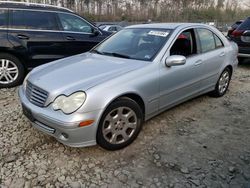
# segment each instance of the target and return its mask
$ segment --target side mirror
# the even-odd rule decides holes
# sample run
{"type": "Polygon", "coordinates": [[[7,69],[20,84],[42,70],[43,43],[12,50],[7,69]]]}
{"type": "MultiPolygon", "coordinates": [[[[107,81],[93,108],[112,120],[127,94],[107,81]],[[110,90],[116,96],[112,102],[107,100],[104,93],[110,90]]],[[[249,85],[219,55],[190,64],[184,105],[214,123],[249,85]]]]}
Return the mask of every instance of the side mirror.
{"type": "Polygon", "coordinates": [[[243,35],[243,36],[247,36],[250,37],[250,30],[248,30],[244,32],[243,35]]]}
{"type": "Polygon", "coordinates": [[[92,36],[97,36],[101,33],[100,32],[97,28],[92,28],[92,36]]]}
{"type": "Polygon", "coordinates": [[[185,56],[177,55],[173,55],[169,57],[168,57],[165,62],[165,65],[168,67],[183,65],[186,63],[186,58],[185,56]]]}

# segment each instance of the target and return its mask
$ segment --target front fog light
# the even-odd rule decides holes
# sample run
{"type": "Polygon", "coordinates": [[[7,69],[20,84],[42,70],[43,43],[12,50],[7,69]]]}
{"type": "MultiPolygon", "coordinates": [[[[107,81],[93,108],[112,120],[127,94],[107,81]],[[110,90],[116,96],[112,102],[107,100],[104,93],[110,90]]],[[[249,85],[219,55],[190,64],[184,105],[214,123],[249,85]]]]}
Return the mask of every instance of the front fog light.
{"type": "Polygon", "coordinates": [[[74,112],[80,108],[82,106],[86,99],[86,94],[83,92],[77,92],[70,95],[71,96],[66,96],[62,95],[56,98],[52,105],[52,108],[55,110],[62,110],[65,114],[69,114],[74,112]]]}
{"type": "Polygon", "coordinates": [[[64,141],[67,141],[69,137],[68,134],[64,133],[61,133],[60,137],[59,138],[64,141]]]}

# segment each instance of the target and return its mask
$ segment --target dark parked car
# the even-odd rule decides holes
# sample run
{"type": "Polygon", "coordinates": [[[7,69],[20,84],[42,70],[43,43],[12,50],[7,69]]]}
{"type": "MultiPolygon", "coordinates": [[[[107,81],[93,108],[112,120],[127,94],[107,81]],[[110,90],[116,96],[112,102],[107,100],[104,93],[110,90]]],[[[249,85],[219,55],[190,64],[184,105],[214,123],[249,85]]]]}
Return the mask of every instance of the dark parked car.
{"type": "Polygon", "coordinates": [[[238,21],[237,21],[229,28],[227,36],[230,37],[231,37],[234,30],[238,28],[240,24],[244,22],[244,20],[240,20],[238,21]]]}
{"type": "Polygon", "coordinates": [[[246,19],[238,28],[233,31],[231,39],[238,44],[239,48],[239,52],[238,56],[240,61],[242,61],[246,58],[250,58],[250,17],[246,19]]]}
{"type": "Polygon", "coordinates": [[[39,65],[58,59],[88,51],[112,33],[106,32],[99,29],[91,23],[68,9],[48,5],[28,3],[6,2],[1,2],[0,5],[0,88],[16,86],[22,82],[24,77],[28,70],[39,65]]]}
{"type": "Polygon", "coordinates": [[[104,31],[108,31],[114,33],[119,31],[123,29],[124,28],[118,25],[100,25],[99,28],[100,29],[104,31]]]}

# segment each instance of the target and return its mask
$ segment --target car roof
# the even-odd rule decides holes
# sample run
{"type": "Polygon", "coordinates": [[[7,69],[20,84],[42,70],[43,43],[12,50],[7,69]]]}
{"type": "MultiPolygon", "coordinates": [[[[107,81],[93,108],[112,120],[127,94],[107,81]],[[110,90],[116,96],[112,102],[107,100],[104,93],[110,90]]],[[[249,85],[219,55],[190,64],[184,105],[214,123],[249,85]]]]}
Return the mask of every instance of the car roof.
{"type": "Polygon", "coordinates": [[[209,26],[205,24],[195,23],[154,23],[152,24],[144,24],[129,26],[126,28],[146,28],[163,29],[176,29],[177,27],[181,27],[186,28],[184,27],[199,26],[209,26]]]}
{"type": "Polygon", "coordinates": [[[239,20],[234,23],[241,23],[245,21],[243,20],[239,20]]]}
{"type": "Polygon", "coordinates": [[[69,12],[73,12],[72,10],[62,7],[60,7],[52,5],[36,3],[19,2],[7,1],[0,1],[0,8],[4,8],[23,9],[31,10],[29,9],[39,10],[52,11],[69,12]]]}

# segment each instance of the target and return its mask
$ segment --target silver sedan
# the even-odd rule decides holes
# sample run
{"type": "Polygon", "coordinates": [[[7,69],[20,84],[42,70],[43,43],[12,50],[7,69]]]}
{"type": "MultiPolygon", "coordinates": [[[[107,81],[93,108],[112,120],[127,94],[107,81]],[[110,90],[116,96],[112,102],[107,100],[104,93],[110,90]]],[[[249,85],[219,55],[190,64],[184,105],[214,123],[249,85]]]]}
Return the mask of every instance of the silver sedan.
{"type": "Polygon", "coordinates": [[[232,74],[238,62],[237,57],[238,49],[236,44],[229,41],[216,29],[207,25],[199,24],[177,24],[151,24],[130,26],[112,36],[97,46],[89,52],[66,58],[38,67],[31,71],[26,78],[22,87],[20,87],[19,94],[24,113],[30,120],[33,126],[41,131],[54,137],[60,142],[66,145],[76,147],[91,146],[97,143],[102,147],[109,150],[115,150],[120,149],[132,143],[138,135],[142,127],[143,122],[174,106],[197,96],[207,93],[215,97],[222,97],[228,89],[232,74]]]}

